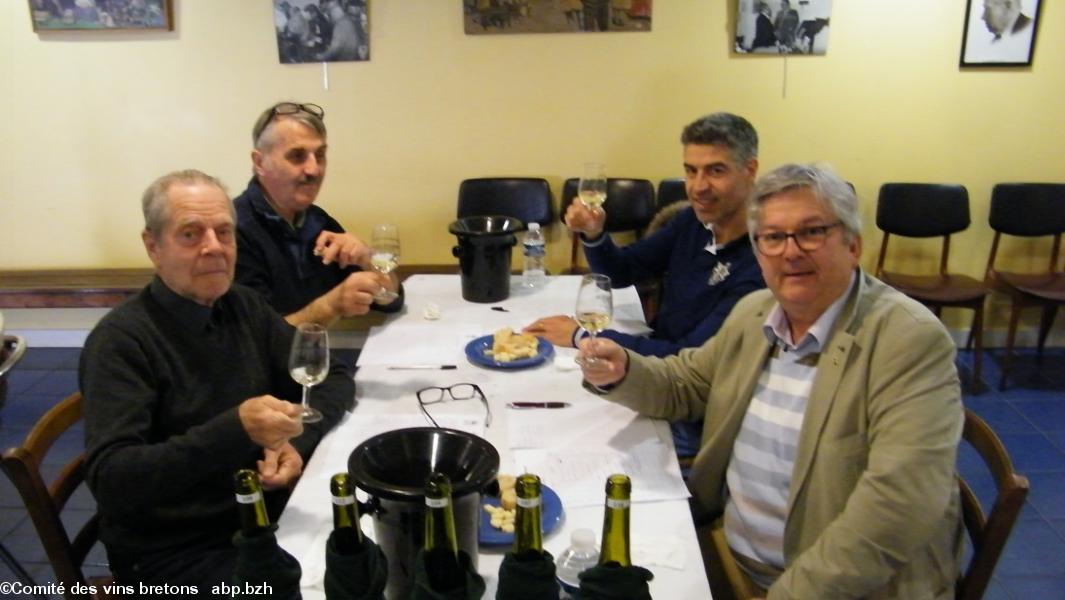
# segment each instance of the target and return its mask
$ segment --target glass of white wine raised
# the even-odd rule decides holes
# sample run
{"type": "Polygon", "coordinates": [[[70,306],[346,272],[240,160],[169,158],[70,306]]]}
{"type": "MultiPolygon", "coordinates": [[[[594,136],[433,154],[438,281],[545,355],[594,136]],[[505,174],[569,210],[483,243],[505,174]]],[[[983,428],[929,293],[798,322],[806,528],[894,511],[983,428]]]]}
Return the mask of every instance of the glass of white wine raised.
{"type": "MultiPolygon", "coordinates": [[[[374,225],[371,240],[371,264],[374,271],[386,275],[390,274],[398,266],[400,251],[400,245],[397,226],[390,224],[374,225]]],[[[388,302],[399,295],[394,292],[382,288],[373,298],[379,302],[388,302]]]]}
{"type": "Polygon", "coordinates": [[[315,423],[321,421],[323,417],[322,413],[309,405],[310,388],[320,383],[326,378],[329,368],[329,348],[328,331],[322,326],[316,323],[302,323],[296,329],[291,346],[288,365],[290,374],[295,381],[302,386],[302,410],[300,416],[303,423],[315,423]]]}
{"type": "MultiPolygon", "coordinates": [[[[610,278],[604,274],[585,274],[581,281],[578,293],[575,313],[578,324],[590,333],[593,345],[596,336],[608,326],[612,319],[613,314],[612,287],[610,278]]],[[[578,356],[575,361],[583,366],[592,366],[600,361],[593,356],[582,358],[578,356]]]]}
{"type": "Polygon", "coordinates": [[[578,197],[584,205],[593,211],[601,210],[607,195],[607,178],[605,172],[605,166],[601,163],[592,162],[584,164],[584,173],[578,184],[578,197]]]}

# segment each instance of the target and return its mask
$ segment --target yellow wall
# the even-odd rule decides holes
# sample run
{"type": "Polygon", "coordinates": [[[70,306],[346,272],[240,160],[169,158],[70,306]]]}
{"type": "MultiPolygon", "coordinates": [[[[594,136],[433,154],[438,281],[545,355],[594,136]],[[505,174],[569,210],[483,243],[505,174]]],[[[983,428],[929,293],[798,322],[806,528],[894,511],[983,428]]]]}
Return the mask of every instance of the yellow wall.
{"type": "MultiPolygon", "coordinates": [[[[836,0],[828,55],[819,57],[749,57],[729,54],[736,4],[731,0],[658,0],[651,34],[465,36],[462,29],[461,0],[374,0],[371,9],[372,62],[330,65],[330,91],[323,90],[321,65],[281,66],[277,61],[269,0],[176,0],[174,33],[33,33],[25,0],[0,1],[0,203],[0,269],[124,266],[147,265],[139,240],[138,195],[152,178],[172,169],[194,167],[218,175],[238,194],[249,175],[250,127],[259,110],[282,98],[314,101],[326,108],[331,143],[329,175],[319,203],[357,234],[366,235],[373,222],[392,221],[400,225],[406,263],[450,263],[453,239],[447,232],[460,179],[477,176],[526,175],[547,177],[555,191],[588,160],[603,160],[612,175],[656,179],[680,175],[679,131],[690,119],[711,111],[730,110],[747,116],[760,131],[762,170],[790,161],[828,161],[858,187],[866,220],[865,266],[871,266],[881,239],[872,222],[877,188],[885,181],[963,182],[972,196],[973,227],[957,239],[953,267],[980,275],[991,242],[986,223],[989,191],[996,181],[1065,181],[1065,7],[1044,0],[1033,68],[959,70],[964,2],[836,0]]],[[[550,231],[549,268],[560,269],[568,259],[568,244],[560,225],[550,231]]],[[[1025,244],[1011,244],[1005,250],[1023,257],[1025,244]]],[[[923,250],[910,261],[927,264],[923,250]]]]}

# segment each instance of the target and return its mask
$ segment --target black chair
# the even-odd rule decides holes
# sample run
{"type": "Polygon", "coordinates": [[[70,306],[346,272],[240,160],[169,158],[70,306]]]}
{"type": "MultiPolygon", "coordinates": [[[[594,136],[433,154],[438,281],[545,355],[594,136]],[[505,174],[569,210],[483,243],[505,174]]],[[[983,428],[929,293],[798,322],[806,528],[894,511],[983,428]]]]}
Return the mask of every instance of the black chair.
{"type": "MultiPolygon", "coordinates": [[[[656,213],[654,185],[647,179],[608,178],[607,195],[603,208],[606,213],[605,231],[609,233],[633,231],[637,239],[642,236],[644,230],[656,213]]],[[[563,220],[567,209],[577,196],[579,180],[575,177],[565,180],[563,189],[561,213],[563,220]]],[[[569,273],[588,272],[578,265],[580,242],[579,235],[573,232],[569,273]]]]}
{"type": "Polygon", "coordinates": [[[466,179],[461,182],[458,195],[457,218],[473,216],[502,215],[519,219],[524,224],[537,221],[544,228],[553,221],[552,196],[549,184],[544,178],[484,178],[466,179]]]}
{"type": "Polygon", "coordinates": [[[687,195],[684,178],[667,178],[660,181],[658,186],[657,195],[657,205],[659,209],[679,200],[687,200],[687,195]]]}
{"type": "Polygon", "coordinates": [[[876,276],[902,292],[926,305],[939,317],[943,307],[971,309],[974,313],[966,347],[974,346],[974,367],[971,387],[974,392],[979,392],[983,347],[982,332],[985,299],[990,290],[984,283],[970,276],[948,273],[950,235],[966,230],[970,224],[969,198],[966,189],[960,185],[908,183],[889,183],[881,186],[877,205],[876,224],[884,233],[876,268],[876,276]],[[942,237],[938,271],[935,275],[915,274],[884,270],[890,235],[918,238],[942,237]]]}
{"type": "MultiPolygon", "coordinates": [[[[1036,306],[1042,308],[1036,353],[1041,356],[1058,307],[1065,303],[1065,272],[1059,263],[1062,235],[1065,231],[1065,184],[1029,183],[1008,183],[994,185],[988,222],[995,232],[986,272],[986,282],[992,287],[1009,295],[1011,299],[1011,312],[999,386],[1002,391],[1005,387],[1021,311],[1025,308],[1036,306]],[[996,269],[995,262],[1002,234],[1029,238],[1053,236],[1047,268],[1038,272],[1021,272],[996,269]]],[[[1036,259],[1031,254],[1035,247],[1028,244],[1022,251],[1028,259],[1036,259]]]]}

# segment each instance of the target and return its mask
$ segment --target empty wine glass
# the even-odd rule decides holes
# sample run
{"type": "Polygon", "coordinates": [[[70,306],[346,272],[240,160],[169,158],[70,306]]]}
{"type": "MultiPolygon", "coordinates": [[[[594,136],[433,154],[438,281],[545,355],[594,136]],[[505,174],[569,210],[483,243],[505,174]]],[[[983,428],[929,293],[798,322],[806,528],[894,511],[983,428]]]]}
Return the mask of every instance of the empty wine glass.
{"type": "Polygon", "coordinates": [[[605,172],[605,166],[601,163],[590,162],[584,164],[584,173],[578,184],[578,193],[580,201],[587,207],[593,211],[600,210],[607,196],[607,178],[605,172]]]}
{"type": "Polygon", "coordinates": [[[303,387],[301,419],[303,423],[314,423],[322,420],[322,413],[309,405],[310,388],[324,380],[329,371],[329,348],[328,331],[317,323],[302,323],[297,328],[292,341],[288,365],[291,377],[303,387]]]}
{"type": "MultiPolygon", "coordinates": [[[[596,335],[605,329],[612,320],[613,310],[611,281],[608,276],[600,274],[587,274],[582,277],[576,303],[576,319],[579,325],[590,333],[593,344],[596,335]]],[[[591,356],[582,359],[579,355],[575,361],[583,366],[593,366],[601,360],[591,356]]]]}
{"type": "MultiPolygon", "coordinates": [[[[371,238],[371,264],[374,271],[387,275],[397,267],[400,253],[400,245],[397,226],[391,224],[380,224],[374,226],[371,238]]],[[[379,302],[386,302],[398,297],[398,293],[382,288],[373,298],[379,302]]]]}

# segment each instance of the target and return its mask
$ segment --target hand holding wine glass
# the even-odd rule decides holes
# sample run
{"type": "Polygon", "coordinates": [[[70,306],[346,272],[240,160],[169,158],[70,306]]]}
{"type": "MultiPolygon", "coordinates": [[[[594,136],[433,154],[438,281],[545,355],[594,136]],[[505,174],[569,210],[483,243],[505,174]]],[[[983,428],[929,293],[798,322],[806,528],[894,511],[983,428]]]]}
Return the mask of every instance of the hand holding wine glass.
{"type": "MultiPolygon", "coordinates": [[[[400,245],[397,226],[390,224],[380,224],[374,226],[371,239],[371,264],[374,271],[386,275],[390,274],[398,265],[400,250],[400,245]]],[[[374,297],[375,302],[386,303],[396,298],[399,294],[383,288],[374,297]]]]}
{"type": "Polygon", "coordinates": [[[289,371],[294,380],[303,387],[301,419],[303,423],[313,423],[321,421],[323,417],[322,413],[309,405],[310,388],[324,381],[329,371],[329,348],[328,331],[322,326],[316,323],[301,323],[296,330],[292,342],[289,359],[289,371]]]}
{"type": "MultiPolygon", "coordinates": [[[[580,326],[590,333],[591,339],[594,345],[595,336],[606,328],[612,320],[613,310],[611,281],[609,277],[604,274],[585,274],[581,281],[576,304],[576,320],[580,326]]],[[[576,360],[578,364],[589,367],[594,366],[598,360],[593,356],[583,358],[578,356],[576,360]]]]}
{"type": "Polygon", "coordinates": [[[584,173],[578,184],[578,194],[580,201],[592,211],[601,211],[607,195],[607,178],[605,172],[605,166],[601,163],[590,162],[584,165],[584,173]]]}

